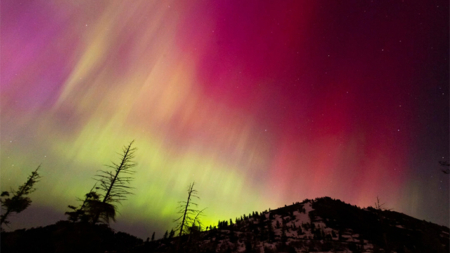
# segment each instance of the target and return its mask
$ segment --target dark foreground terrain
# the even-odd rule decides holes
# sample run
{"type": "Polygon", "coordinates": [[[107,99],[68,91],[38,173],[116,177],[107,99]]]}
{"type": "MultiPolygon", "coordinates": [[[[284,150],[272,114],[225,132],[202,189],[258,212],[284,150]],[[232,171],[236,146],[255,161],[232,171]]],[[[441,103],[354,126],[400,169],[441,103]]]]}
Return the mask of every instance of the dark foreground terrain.
{"type": "Polygon", "coordinates": [[[219,222],[219,227],[211,227],[206,231],[197,231],[193,228],[190,235],[144,242],[143,240],[122,232],[115,232],[106,225],[94,225],[62,221],[50,226],[1,233],[1,253],[70,252],[259,252],[397,252],[449,252],[449,228],[413,218],[404,214],[392,211],[370,208],[363,209],[326,197],[313,200],[308,200],[273,210],[257,212],[232,220],[219,222]]]}

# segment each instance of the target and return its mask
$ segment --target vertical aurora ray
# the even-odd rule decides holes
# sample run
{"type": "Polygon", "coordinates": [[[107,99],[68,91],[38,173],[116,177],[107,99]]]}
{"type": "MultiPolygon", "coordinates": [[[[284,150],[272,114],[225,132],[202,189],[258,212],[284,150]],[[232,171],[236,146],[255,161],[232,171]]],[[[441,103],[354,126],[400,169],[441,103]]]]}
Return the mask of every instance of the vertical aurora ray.
{"type": "MultiPolygon", "coordinates": [[[[55,1],[5,1],[1,7],[1,166],[2,188],[18,185],[33,167],[42,162],[43,178],[34,194],[32,208],[50,210],[59,216],[45,222],[53,222],[61,218],[67,206],[91,188],[96,171],[114,159],[122,146],[134,139],[138,148],[135,193],[121,208],[117,226],[145,238],[155,229],[161,234],[171,227],[178,201],[183,199],[187,185],[195,179],[201,199],[200,205],[207,208],[207,223],[315,197],[329,196],[362,206],[372,205],[377,195],[395,210],[443,224],[448,223],[448,179],[438,173],[437,160],[448,159],[448,90],[448,56],[448,31],[445,18],[448,3],[431,4],[350,2],[331,4],[320,1],[246,1],[237,3],[232,1],[132,1],[61,2],[55,1]]],[[[21,223],[14,220],[18,227],[43,224],[31,218],[21,223]]]]}

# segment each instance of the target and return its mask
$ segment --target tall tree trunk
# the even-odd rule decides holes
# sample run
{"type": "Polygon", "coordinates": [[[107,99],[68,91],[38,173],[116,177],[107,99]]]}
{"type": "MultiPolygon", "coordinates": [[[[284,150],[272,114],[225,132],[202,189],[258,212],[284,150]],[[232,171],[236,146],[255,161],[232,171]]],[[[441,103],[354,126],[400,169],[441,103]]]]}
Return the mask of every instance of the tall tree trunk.
{"type": "Polygon", "coordinates": [[[189,205],[192,192],[193,192],[193,189],[194,183],[192,183],[188,191],[188,197],[184,212],[180,228],[179,237],[181,237],[183,230],[185,220],[189,205]]]}
{"type": "MultiPolygon", "coordinates": [[[[103,199],[102,203],[107,203],[108,199],[113,188],[114,187],[118,177],[120,173],[125,167],[125,171],[127,169],[127,165],[129,157],[132,156],[133,150],[131,147],[134,141],[132,141],[124,150],[123,156],[120,165],[116,167],[114,176],[110,183],[110,184],[103,199]]],[[[98,222],[101,212],[98,212],[93,219],[92,223],[94,224],[98,222]]]]}
{"type": "Polygon", "coordinates": [[[1,216],[1,219],[0,224],[3,224],[6,220],[7,217],[11,211],[9,210],[11,209],[8,209],[5,214],[1,216]]]}

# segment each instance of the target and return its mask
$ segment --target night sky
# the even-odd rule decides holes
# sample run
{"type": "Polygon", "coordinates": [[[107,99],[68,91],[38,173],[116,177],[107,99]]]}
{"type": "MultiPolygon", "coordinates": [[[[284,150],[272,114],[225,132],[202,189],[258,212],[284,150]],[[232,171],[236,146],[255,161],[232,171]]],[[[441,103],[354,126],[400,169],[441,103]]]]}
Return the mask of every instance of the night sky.
{"type": "Polygon", "coordinates": [[[449,176],[441,172],[440,160],[449,161],[449,6],[448,0],[414,1],[300,1],[202,1],[63,1],[51,0],[31,1],[1,0],[1,74],[0,78],[1,126],[1,190],[18,187],[38,165],[42,164],[41,179],[31,196],[33,203],[27,210],[11,218],[10,230],[48,225],[65,218],[64,213],[92,188],[97,170],[106,169],[105,165],[118,161],[123,146],[134,140],[137,151],[133,195],[119,206],[117,221],[112,227],[145,239],[155,231],[158,239],[167,230],[174,228],[178,201],[185,199],[187,186],[194,181],[200,197],[199,208],[206,208],[203,222],[207,225],[253,212],[273,209],[309,198],[328,196],[362,207],[373,206],[378,195],[384,207],[449,227],[449,176]]]}

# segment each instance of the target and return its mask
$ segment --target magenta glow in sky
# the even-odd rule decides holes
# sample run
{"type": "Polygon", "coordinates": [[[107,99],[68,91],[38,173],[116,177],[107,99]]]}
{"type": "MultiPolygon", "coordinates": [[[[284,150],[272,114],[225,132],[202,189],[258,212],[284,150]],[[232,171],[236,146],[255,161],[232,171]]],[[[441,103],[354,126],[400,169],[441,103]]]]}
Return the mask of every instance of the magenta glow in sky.
{"type": "Polygon", "coordinates": [[[134,139],[137,146],[135,192],[121,207],[116,227],[144,238],[156,230],[160,234],[172,228],[178,201],[183,199],[189,182],[196,181],[201,199],[200,206],[207,207],[207,222],[214,222],[311,198],[328,196],[361,206],[373,205],[377,196],[391,209],[448,226],[449,214],[448,176],[440,172],[438,161],[449,159],[448,40],[448,1],[348,1],[332,3],[325,1],[2,1],[1,8],[1,186],[3,190],[19,185],[31,170],[42,163],[42,180],[32,197],[33,203],[29,210],[11,220],[13,228],[47,225],[65,217],[63,213],[91,188],[96,171],[115,159],[122,146],[134,139]]]}

